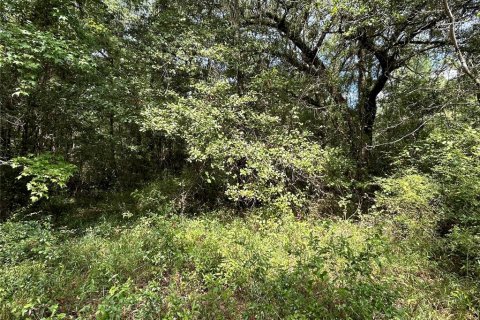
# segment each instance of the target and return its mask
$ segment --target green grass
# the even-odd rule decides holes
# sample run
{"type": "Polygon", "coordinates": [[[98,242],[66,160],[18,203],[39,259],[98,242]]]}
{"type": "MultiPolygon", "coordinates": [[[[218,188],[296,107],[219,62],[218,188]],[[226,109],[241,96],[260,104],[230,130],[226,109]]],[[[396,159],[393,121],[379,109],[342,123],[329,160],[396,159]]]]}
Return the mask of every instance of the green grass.
{"type": "Polygon", "coordinates": [[[155,214],[122,215],[121,205],[111,212],[82,208],[76,213],[77,225],[62,218],[54,222],[22,219],[6,221],[0,227],[0,319],[287,319],[474,319],[478,314],[478,292],[473,283],[442,270],[436,263],[427,222],[397,217],[378,224],[371,218],[355,222],[340,220],[299,220],[292,217],[262,218],[262,212],[253,212],[245,218],[236,217],[225,212],[212,212],[193,218],[155,214]],[[82,222],[82,215],[89,223],[82,222]]]}

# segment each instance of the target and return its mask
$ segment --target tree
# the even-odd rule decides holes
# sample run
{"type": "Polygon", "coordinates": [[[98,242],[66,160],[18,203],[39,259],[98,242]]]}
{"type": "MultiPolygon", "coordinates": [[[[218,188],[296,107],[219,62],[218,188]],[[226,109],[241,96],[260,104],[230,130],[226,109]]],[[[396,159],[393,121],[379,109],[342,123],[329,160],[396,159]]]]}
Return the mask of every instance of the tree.
{"type": "Polygon", "coordinates": [[[450,25],[448,33],[448,38],[455,49],[461,68],[469,78],[473,81],[477,91],[477,99],[480,104],[480,79],[477,74],[476,76],[471,69],[461,49],[457,38],[455,29],[456,25],[456,20],[449,5],[448,0],[444,0],[443,3],[445,10],[450,22],[450,25]]]}
{"type": "MultiPolygon", "coordinates": [[[[447,44],[441,32],[442,26],[450,20],[440,5],[433,1],[354,1],[309,1],[305,2],[291,1],[270,1],[264,2],[250,1],[234,2],[232,16],[241,17],[243,26],[248,30],[254,30],[256,36],[278,34],[284,41],[282,50],[276,51],[277,56],[318,80],[318,87],[323,87],[323,101],[333,101],[343,110],[352,125],[350,132],[358,167],[357,176],[360,180],[367,174],[370,160],[370,149],[373,144],[375,122],[377,115],[379,97],[395,71],[408,65],[412,58],[428,54],[440,54],[441,49],[446,48],[447,44]]],[[[457,1],[452,3],[451,10],[461,19],[472,19],[479,10],[479,5],[471,1],[457,1]]]]}

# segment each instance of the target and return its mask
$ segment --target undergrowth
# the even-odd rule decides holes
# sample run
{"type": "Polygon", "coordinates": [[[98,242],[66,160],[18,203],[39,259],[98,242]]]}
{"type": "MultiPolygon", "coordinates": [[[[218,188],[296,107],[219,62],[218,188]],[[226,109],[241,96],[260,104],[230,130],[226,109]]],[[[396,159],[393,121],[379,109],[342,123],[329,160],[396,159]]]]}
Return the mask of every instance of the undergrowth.
{"type": "Polygon", "coordinates": [[[377,222],[373,214],[358,221],[298,219],[291,216],[273,218],[258,210],[241,219],[227,212],[211,212],[194,218],[153,213],[136,216],[128,213],[111,220],[105,219],[76,228],[46,219],[35,220],[13,219],[0,225],[0,319],[338,319],[474,319],[478,314],[478,299],[475,284],[444,271],[434,261],[435,250],[428,232],[423,232],[423,226],[429,222],[427,216],[420,219],[397,216],[377,222]]]}

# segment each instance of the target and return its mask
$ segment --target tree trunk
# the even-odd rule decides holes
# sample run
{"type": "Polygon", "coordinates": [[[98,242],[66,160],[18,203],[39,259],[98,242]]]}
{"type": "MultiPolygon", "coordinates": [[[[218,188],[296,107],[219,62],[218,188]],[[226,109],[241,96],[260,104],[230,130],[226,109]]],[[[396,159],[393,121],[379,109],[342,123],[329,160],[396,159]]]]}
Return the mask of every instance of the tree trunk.
{"type": "Polygon", "coordinates": [[[357,151],[358,149],[357,164],[357,179],[361,181],[365,180],[368,176],[370,172],[371,158],[371,151],[373,147],[373,140],[374,128],[377,112],[377,98],[379,94],[385,86],[389,78],[389,74],[384,71],[376,80],[371,88],[366,88],[364,92],[359,92],[359,125],[360,125],[357,151]]]}

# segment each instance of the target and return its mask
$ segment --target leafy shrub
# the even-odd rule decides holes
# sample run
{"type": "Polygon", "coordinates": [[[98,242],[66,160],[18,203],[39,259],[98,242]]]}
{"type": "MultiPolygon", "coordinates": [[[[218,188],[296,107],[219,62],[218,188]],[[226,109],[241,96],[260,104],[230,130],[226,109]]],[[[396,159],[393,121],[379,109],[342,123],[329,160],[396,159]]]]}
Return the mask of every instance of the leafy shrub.
{"type": "Polygon", "coordinates": [[[61,188],[65,187],[69,179],[74,173],[77,167],[66,162],[61,157],[48,153],[47,153],[36,156],[20,157],[13,158],[11,162],[13,167],[19,167],[23,168],[18,178],[28,177],[30,179],[27,183],[27,188],[31,194],[30,198],[32,202],[35,202],[42,198],[48,198],[49,187],[53,185],[61,188]]]}
{"type": "Polygon", "coordinates": [[[342,175],[348,166],[347,159],[339,149],[322,149],[307,130],[300,130],[303,125],[299,119],[299,110],[292,109],[287,117],[295,124],[295,128],[260,99],[260,93],[253,91],[241,96],[235,93],[235,88],[226,81],[221,80],[212,84],[203,83],[195,85],[193,94],[185,98],[171,92],[171,102],[159,107],[151,107],[144,112],[146,128],[163,132],[170,137],[180,138],[185,141],[190,162],[201,164],[203,179],[208,183],[218,183],[230,199],[249,206],[260,204],[273,205],[279,212],[288,212],[293,207],[302,207],[309,192],[323,190],[328,186],[341,187],[343,183],[342,175]]]}
{"type": "Polygon", "coordinates": [[[437,186],[433,180],[426,175],[413,170],[403,170],[401,173],[388,178],[377,179],[383,191],[377,194],[376,201],[378,207],[382,207],[388,211],[393,213],[406,212],[413,214],[418,213],[426,213],[431,212],[431,204],[438,195],[437,186]]]}
{"type": "Polygon", "coordinates": [[[214,204],[218,204],[221,200],[213,182],[207,183],[202,176],[202,171],[198,172],[193,167],[185,167],[178,176],[174,176],[168,173],[166,173],[160,177],[152,181],[143,187],[135,190],[132,195],[136,203],[137,209],[141,212],[170,213],[172,212],[181,213],[198,211],[204,207],[214,204]]]}
{"type": "Polygon", "coordinates": [[[0,263],[5,266],[20,263],[26,260],[50,260],[55,259],[58,253],[56,249],[58,240],[56,235],[52,232],[50,223],[48,221],[42,222],[34,221],[16,222],[8,221],[0,225],[0,263]]]}
{"type": "Polygon", "coordinates": [[[442,219],[439,231],[446,236],[443,248],[447,256],[446,261],[451,260],[454,267],[464,274],[478,276],[480,275],[480,131],[474,127],[465,125],[448,131],[434,130],[422,147],[423,155],[420,159],[420,164],[424,166],[432,165],[430,169],[438,184],[441,194],[440,200],[441,204],[442,219]]]}
{"type": "Polygon", "coordinates": [[[466,124],[444,131],[440,124],[433,129],[425,139],[421,141],[408,152],[406,156],[400,157],[398,173],[392,177],[379,180],[382,190],[377,197],[377,206],[388,210],[387,212],[398,214],[415,225],[413,218],[422,215],[433,216],[437,224],[437,231],[441,238],[437,243],[441,259],[451,268],[463,274],[474,275],[480,275],[480,194],[480,132],[473,126],[466,124]]]}

